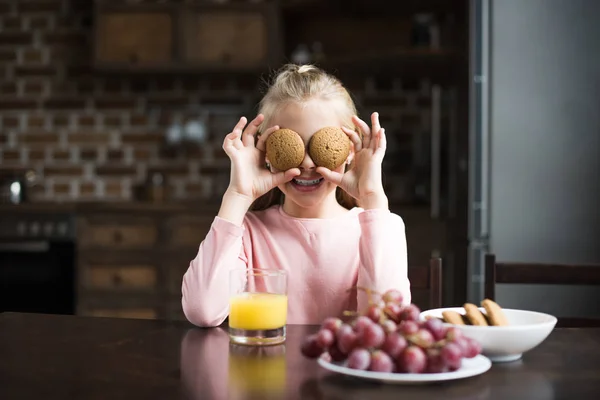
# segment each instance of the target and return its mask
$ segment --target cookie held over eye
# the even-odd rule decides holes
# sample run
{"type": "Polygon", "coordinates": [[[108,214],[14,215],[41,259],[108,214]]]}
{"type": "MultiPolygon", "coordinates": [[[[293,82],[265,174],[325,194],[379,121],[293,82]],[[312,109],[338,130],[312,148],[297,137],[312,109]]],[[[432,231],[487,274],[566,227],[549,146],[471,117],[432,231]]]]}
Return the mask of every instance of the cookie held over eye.
{"type": "Polygon", "coordinates": [[[301,137],[295,132],[289,129],[279,129],[270,134],[265,143],[266,151],[266,156],[272,166],[277,170],[284,171],[300,166],[305,156],[305,146],[301,137]]]}
{"type": "Polygon", "coordinates": [[[313,161],[317,165],[333,170],[342,165],[346,160],[350,152],[351,144],[349,137],[344,132],[341,128],[333,127],[325,127],[316,132],[311,139],[309,145],[309,153],[313,161]]]}

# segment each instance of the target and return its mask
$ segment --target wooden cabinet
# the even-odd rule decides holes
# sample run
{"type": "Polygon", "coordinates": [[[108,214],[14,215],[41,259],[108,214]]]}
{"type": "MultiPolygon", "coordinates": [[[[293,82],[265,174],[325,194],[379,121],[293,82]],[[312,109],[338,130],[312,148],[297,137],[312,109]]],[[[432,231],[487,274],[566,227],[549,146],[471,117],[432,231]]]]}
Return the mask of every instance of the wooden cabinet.
{"type": "Polygon", "coordinates": [[[95,293],[156,293],[160,292],[165,273],[162,268],[162,262],[151,248],[144,251],[123,251],[117,248],[108,248],[102,244],[98,247],[90,246],[86,248],[79,248],[78,260],[79,278],[79,285],[82,290],[95,293]]]}
{"type": "Polygon", "coordinates": [[[264,13],[256,12],[224,11],[214,13],[198,11],[187,16],[185,20],[185,38],[184,59],[187,63],[211,66],[245,67],[253,67],[266,63],[268,56],[268,22],[264,13]]]}
{"type": "Polygon", "coordinates": [[[101,248],[120,249],[147,248],[153,247],[156,243],[158,238],[158,230],[152,217],[135,217],[125,216],[118,214],[100,214],[91,216],[79,220],[79,228],[80,233],[78,245],[83,248],[101,248]]]}
{"type": "Polygon", "coordinates": [[[120,11],[116,10],[98,13],[96,36],[96,61],[106,65],[121,65],[126,64],[143,67],[153,67],[167,65],[173,61],[174,43],[173,29],[174,25],[172,12],[166,11],[120,11]]]}
{"type": "Polygon", "coordinates": [[[78,216],[77,295],[77,311],[78,315],[154,319],[185,320],[181,305],[181,288],[183,276],[197,253],[201,242],[209,231],[217,211],[210,208],[198,211],[160,209],[152,210],[138,210],[133,206],[118,211],[102,210],[83,212],[78,216]]]}
{"type": "Polygon", "coordinates": [[[270,1],[251,3],[172,2],[156,3],[126,3],[98,0],[95,9],[95,65],[97,69],[106,71],[175,72],[196,72],[229,70],[238,71],[263,69],[280,63],[283,45],[280,32],[276,2],[270,1]]]}
{"type": "Polygon", "coordinates": [[[189,249],[193,248],[195,254],[200,243],[212,225],[216,211],[214,213],[208,212],[206,214],[202,213],[194,214],[185,213],[178,215],[171,216],[165,220],[164,226],[165,240],[164,245],[169,248],[173,249],[182,248],[189,249]]]}

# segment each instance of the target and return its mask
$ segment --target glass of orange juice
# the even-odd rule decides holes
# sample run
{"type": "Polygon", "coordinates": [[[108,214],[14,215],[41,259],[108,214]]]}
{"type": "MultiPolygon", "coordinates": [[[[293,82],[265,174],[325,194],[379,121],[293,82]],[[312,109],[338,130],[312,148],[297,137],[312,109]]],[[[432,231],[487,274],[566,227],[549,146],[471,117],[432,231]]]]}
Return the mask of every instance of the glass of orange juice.
{"type": "Polygon", "coordinates": [[[230,338],[233,343],[251,345],[268,345],[279,344],[285,342],[288,300],[287,295],[287,275],[285,271],[274,269],[256,269],[243,268],[230,270],[229,331],[230,338]]]}

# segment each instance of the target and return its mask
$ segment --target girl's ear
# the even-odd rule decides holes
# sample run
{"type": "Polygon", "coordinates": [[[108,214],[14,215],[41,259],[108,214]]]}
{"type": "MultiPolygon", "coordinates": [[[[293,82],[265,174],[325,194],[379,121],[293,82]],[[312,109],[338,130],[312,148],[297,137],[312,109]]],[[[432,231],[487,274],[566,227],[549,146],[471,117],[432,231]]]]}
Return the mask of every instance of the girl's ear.
{"type": "MultiPolygon", "coordinates": [[[[346,162],[349,166],[351,164],[354,158],[356,152],[355,149],[355,145],[353,141],[352,140],[348,140],[350,141],[350,150],[348,156],[346,160],[346,162]]],[[[357,132],[359,135],[360,138],[360,133],[358,130],[357,132]]],[[[362,141],[362,136],[361,139],[362,141]]]]}
{"type": "Polygon", "coordinates": [[[353,143],[348,156],[346,159],[345,164],[345,168],[343,169],[347,170],[350,168],[354,157],[354,148],[353,143]]]}
{"type": "Polygon", "coordinates": [[[265,156],[265,168],[270,171],[273,172],[271,168],[271,164],[268,158],[268,157],[265,156]]]}

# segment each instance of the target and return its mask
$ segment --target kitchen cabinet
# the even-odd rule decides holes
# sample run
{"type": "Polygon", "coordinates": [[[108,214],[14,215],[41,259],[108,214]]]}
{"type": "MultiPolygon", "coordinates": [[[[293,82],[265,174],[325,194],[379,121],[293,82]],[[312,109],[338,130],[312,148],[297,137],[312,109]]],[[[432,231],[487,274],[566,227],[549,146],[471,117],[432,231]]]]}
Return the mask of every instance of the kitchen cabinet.
{"type": "Polygon", "coordinates": [[[126,318],[185,320],[181,306],[181,288],[182,280],[191,260],[196,256],[199,245],[208,232],[217,210],[209,207],[199,211],[156,207],[152,209],[137,210],[135,205],[116,210],[109,208],[79,211],[77,219],[78,246],[77,251],[77,314],[85,316],[105,316],[126,318]]]}
{"type": "Polygon", "coordinates": [[[242,71],[264,69],[275,65],[281,61],[282,44],[276,2],[269,1],[253,3],[212,3],[208,2],[188,3],[170,2],[162,3],[121,3],[98,0],[95,9],[95,44],[94,61],[96,69],[101,71],[158,72],[175,73],[179,72],[242,71]]]}
{"type": "Polygon", "coordinates": [[[96,25],[96,48],[95,54],[97,62],[107,65],[122,65],[126,64],[140,68],[162,66],[168,65],[173,61],[174,47],[174,22],[173,13],[167,10],[141,11],[130,10],[122,11],[117,10],[111,11],[109,10],[98,14],[96,25]]]}
{"type": "Polygon", "coordinates": [[[268,53],[267,39],[268,35],[266,27],[265,17],[260,13],[245,13],[225,11],[217,14],[198,12],[188,16],[185,23],[185,49],[184,58],[186,62],[210,65],[221,65],[245,67],[259,65],[265,61],[268,53]]]}

